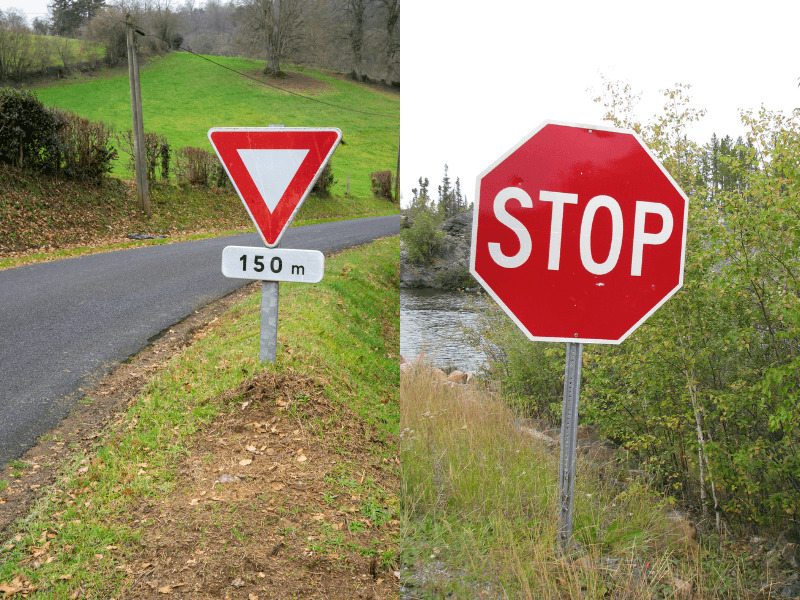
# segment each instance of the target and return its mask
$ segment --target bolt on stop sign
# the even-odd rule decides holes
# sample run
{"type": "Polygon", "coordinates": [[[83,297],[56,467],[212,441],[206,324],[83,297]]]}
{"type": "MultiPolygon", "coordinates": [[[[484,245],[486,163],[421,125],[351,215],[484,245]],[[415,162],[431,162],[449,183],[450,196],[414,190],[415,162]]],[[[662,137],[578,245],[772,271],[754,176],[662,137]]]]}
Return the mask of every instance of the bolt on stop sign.
{"type": "Polygon", "coordinates": [[[470,271],[531,340],[617,344],[623,340],[682,286],[688,209],[687,197],[636,134],[615,129],[545,122],[478,176],[474,208],[470,271]]]}

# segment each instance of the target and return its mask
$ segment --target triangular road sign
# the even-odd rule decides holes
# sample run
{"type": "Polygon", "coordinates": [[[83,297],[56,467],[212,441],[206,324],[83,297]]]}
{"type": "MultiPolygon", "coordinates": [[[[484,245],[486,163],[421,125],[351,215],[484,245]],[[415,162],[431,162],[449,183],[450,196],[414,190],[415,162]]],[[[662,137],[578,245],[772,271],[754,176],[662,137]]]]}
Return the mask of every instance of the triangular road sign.
{"type": "Polygon", "coordinates": [[[268,248],[276,246],[313,186],[342,137],[341,131],[337,128],[300,128],[269,127],[265,128],[211,128],[207,136],[268,248]]]}

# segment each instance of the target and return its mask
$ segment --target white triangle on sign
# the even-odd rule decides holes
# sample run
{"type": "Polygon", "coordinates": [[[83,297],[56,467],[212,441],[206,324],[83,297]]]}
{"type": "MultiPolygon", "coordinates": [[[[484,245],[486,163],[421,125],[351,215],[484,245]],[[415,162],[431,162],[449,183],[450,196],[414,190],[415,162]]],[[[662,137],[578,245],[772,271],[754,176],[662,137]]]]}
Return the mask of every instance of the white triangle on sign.
{"type": "Polygon", "coordinates": [[[270,212],[274,211],[309,151],[308,149],[238,149],[237,151],[270,212]]]}

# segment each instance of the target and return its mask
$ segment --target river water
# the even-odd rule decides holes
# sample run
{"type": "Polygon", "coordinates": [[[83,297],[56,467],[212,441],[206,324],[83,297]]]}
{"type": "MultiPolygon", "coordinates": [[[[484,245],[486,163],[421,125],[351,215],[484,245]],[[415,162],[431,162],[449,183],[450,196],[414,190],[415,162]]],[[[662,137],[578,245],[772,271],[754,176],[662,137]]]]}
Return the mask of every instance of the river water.
{"type": "Polygon", "coordinates": [[[412,361],[423,352],[427,361],[441,367],[454,366],[463,371],[480,369],[485,360],[485,354],[466,343],[462,331],[464,327],[476,326],[477,314],[469,305],[482,301],[473,295],[457,292],[437,290],[401,288],[400,294],[401,308],[400,320],[401,330],[400,346],[402,355],[407,361],[412,361]]]}

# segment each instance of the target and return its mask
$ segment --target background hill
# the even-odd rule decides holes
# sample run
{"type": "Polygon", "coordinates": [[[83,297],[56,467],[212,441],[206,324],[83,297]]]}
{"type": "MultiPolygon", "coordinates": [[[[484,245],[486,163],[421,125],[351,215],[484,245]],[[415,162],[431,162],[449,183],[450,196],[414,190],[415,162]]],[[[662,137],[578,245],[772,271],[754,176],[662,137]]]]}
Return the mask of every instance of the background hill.
{"type": "MultiPolygon", "coordinates": [[[[189,146],[212,150],[206,136],[210,127],[233,126],[266,126],[273,123],[291,126],[337,126],[343,131],[343,141],[332,159],[334,175],[338,181],[334,193],[344,193],[349,173],[351,195],[362,196],[371,194],[369,172],[396,169],[399,128],[399,92],[355,82],[315,69],[288,71],[285,78],[275,81],[263,75],[264,61],[231,57],[202,57],[187,53],[171,53],[151,59],[141,70],[143,114],[145,130],[162,134],[173,148],[189,146]]],[[[98,75],[79,76],[38,86],[35,92],[45,104],[68,110],[94,121],[101,120],[121,131],[131,128],[129,85],[127,71],[98,75]]],[[[117,174],[127,174],[127,160],[121,160],[115,170],[117,174]]]]}
{"type": "Polygon", "coordinates": [[[299,213],[298,220],[330,219],[393,213],[400,209],[393,202],[373,197],[370,174],[375,171],[395,171],[399,138],[399,93],[382,86],[358,82],[313,68],[288,71],[276,84],[261,73],[266,62],[240,58],[204,57],[188,53],[171,53],[150,58],[140,69],[145,131],[163,136],[169,146],[173,166],[167,180],[151,181],[152,217],[148,220],[137,212],[134,187],[125,181],[133,176],[127,138],[131,123],[127,70],[113,68],[72,74],[65,78],[39,82],[33,90],[43,104],[77,114],[112,131],[109,144],[119,152],[112,164],[112,178],[101,184],[65,180],[17,169],[13,160],[3,168],[0,199],[0,259],[18,260],[18,256],[57,250],[128,244],[127,233],[143,232],[175,238],[200,232],[206,235],[252,227],[233,188],[175,184],[175,155],[181,148],[200,147],[217,164],[206,135],[209,128],[223,126],[264,126],[275,123],[290,126],[336,126],[343,130],[343,139],[331,161],[334,182],[328,196],[310,196],[299,213]]]}

